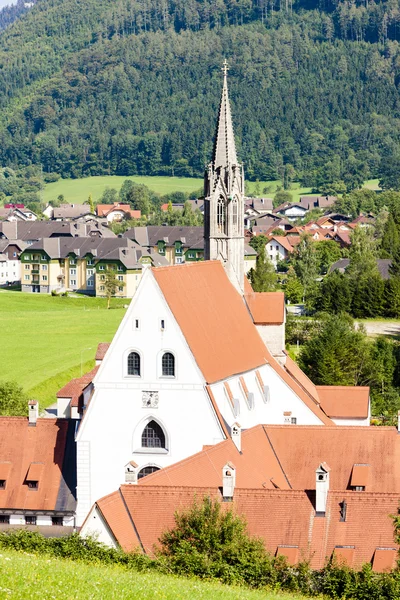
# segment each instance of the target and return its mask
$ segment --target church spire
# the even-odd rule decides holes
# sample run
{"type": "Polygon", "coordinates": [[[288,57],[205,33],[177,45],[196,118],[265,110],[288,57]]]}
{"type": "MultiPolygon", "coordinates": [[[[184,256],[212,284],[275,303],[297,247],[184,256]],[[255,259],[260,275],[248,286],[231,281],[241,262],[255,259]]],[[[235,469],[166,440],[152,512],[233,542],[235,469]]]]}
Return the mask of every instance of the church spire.
{"type": "Polygon", "coordinates": [[[212,159],[213,165],[216,170],[219,167],[228,167],[228,165],[235,165],[238,163],[237,159],[235,142],[232,121],[230,105],[228,93],[227,77],[228,67],[225,59],[221,70],[224,72],[223,89],[219,108],[219,112],[212,159]]]}
{"type": "Polygon", "coordinates": [[[204,254],[206,260],[220,260],[224,266],[230,280],[239,292],[243,294],[244,284],[244,177],[242,164],[238,164],[233,130],[227,83],[227,73],[228,69],[226,59],[223,66],[224,77],[222,95],[219,110],[212,160],[205,171],[204,188],[204,237],[205,241],[204,254]]]}

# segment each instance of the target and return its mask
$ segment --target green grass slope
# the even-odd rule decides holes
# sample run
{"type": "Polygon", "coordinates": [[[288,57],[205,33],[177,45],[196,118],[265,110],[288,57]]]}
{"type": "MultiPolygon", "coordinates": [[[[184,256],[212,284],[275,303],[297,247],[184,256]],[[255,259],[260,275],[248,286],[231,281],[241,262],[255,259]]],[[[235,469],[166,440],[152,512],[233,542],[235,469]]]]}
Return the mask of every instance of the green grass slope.
{"type": "Polygon", "coordinates": [[[53,297],[15,292],[0,291],[0,319],[1,342],[0,350],[0,380],[16,380],[31,396],[37,398],[42,408],[54,402],[57,390],[74,377],[79,377],[81,370],[84,372],[92,368],[97,344],[102,341],[111,341],[126,311],[121,306],[130,302],[126,299],[122,300],[113,299],[112,304],[115,308],[106,311],[106,301],[102,299],[82,297],[76,298],[53,297]]]}
{"type": "Polygon", "coordinates": [[[251,591],[240,588],[226,586],[215,583],[203,582],[150,573],[143,574],[127,571],[120,567],[98,566],[2,550],[0,554],[0,568],[1,572],[0,589],[0,598],[11,598],[15,600],[35,599],[76,600],[84,599],[153,600],[224,600],[228,598],[232,600],[296,600],[297,596],[269,593],[261,591],[251,591]]]}

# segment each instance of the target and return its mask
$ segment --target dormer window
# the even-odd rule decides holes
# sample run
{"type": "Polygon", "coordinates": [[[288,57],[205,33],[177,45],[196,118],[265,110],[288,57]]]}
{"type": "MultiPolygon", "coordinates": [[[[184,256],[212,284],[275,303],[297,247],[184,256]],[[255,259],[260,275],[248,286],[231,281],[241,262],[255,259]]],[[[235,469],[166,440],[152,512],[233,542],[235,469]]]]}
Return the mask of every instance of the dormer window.
{"type": "Polygon", "coordinates": [[[368,483],[370,472],[370,464],[354,464],[353,466],[350,483],[350,488],[358,492],[364,492],[368,483]]]}
{"type": "Polygon", "coordinates": [[[74,258],[70,258],[70,265],[74,265],[76,264],[76,260],[74,258]]]}
{"type": "Polygon", "coordinates": [[[104,271],[105,269],[104,265],[99,265],[99,270],[104,271]]]}
{"type": "Polygon", "coordinates": [[[4,490],[6,487],[6,480],[2,479],[1,481],[0,479],[0,490],[4,490]]]}
{"type": "Polygon", "coordinates": [[[29,490],[39,490],[39,483],[41,479],[44,466],[44,463],[31,463],[26,476],[26,482],[29,490]]]}

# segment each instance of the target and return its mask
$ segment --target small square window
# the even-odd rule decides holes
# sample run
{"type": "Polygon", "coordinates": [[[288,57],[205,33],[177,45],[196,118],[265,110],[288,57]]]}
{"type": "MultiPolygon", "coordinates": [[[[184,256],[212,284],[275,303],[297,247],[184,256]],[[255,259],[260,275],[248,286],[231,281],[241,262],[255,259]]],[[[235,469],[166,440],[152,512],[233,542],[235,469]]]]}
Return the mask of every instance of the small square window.
{"type": "Polygon", "coordinates": [[[76,275],[76,269],[70,269],[70,273],[71,277],[72,275],[76,275]]]}
{"type": "Polygon", "coordinates": [[[104,271],[105,269],[104,265],[100,265],[99,268],[99,270],[104,271]]]}
{"type": "Polygon", "coordinates": [[[123,286],[119,286],[118,288],[119,292],[122,292],[123,290],[123,286]]]}
{"type": "Polygon", "coordinates": [[[4,490],[6,487],[6,480],[0,480],[0,490],[4,490]]]}
{"type": "Polygon", "coordinates": [[[291,419],[291,424],[297,424],[297,418],[293,417],[291,419]]]}
{"type": "Polygon", "coordinates": [[[75,259],[70,259],[69,263],[71,264],[69,265],[75,265],[76,263],[75,259]]]}
{"type": "Polygon", "coordinates": [[[100,291],[104,291],[105,287],[104,289],[104,286],[100,286],[99,289],[100,291]]]}
{"type": "Polygon", "coordinates": [[[28,488],[33,490],[37,490],[38,488],[38,481],[30,480],[32,481],[28,481],[28,488]]]}
{"type": "Polygon", "coordinates": [[[30,270],[30,266],[31,265],[27,264],[24,266],[25,270],[30,270]]]}
{"type": "Polygon", "coordinates": [[[123,267],[120,265],[118,265],[118,271],[123,271],[123,267]]]}
{"type": "Polygon", "coordinates": [[[24,278],[24,280],[29,281],[30,279],[30,275],[25,275],[24,278]]]}
{"type": "Polygon", "coordinates": [[[118,277],[118,281],[123,281],[123,276],[119,275],[118,277]]]}
{"type": "Polygon", "coordinates": [[[88,281],[87,283],[88,287],[95,287],[93,285],[93,281],[88,281]]]}
{"type": "Polygon", "coordinates": [[[63,517],[52,517],[52,526],[63,526],[63,517]]]}
{"type": "Polygon", "coordinates": [[[47,279],[47,275],[42,275],[42,279],[43,281],[47,281],[48,277],[47,279]]]}
{"type": "Polygon", "coordinates": [[[0,524],[9,524],[10,520],[10,519],[9,515],[0,515],[0,524]]]}
{"type": "Polygon", "coordinates": [[[42,266],[42,270],[45,271],[47,271],[48,268],[46,264],[43,264],[42,266]]]}
{"type": "Polygon", "coordinates": [[[25,524],[28,525],[36,525],[37,521],[37,517],[34,515],[30,516],[25,516],[25,524]]]}

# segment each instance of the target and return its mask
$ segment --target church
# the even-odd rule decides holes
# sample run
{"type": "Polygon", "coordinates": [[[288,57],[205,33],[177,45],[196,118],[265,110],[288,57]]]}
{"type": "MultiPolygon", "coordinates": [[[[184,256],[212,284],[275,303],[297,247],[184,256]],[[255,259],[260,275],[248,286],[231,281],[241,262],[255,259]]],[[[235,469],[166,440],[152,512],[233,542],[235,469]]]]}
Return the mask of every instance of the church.
{"type": "MultiPolygon", "coordinates": [[[[317,389],[285,353],[285,321],[284,295],[280,293],[254,293],[244,274],[243,262],[244,232],[244,172],[237,158],[227,82],[227,65],[223,69],[223,85],[212,159],[205,173],[205,262],[147,270],[111,344],[102,346],[93,380],[84,387],[76,415],[80,420],[76,435],[77,453],[77,526],[81,525],[95,501],[115,490],[126,481],[132,483],[227,439],[240,440],[241,432],[261,424],[287,425],[290,440],[290,425],[324,426],[369,424],[369,388],[341,388],[317,389]]],[[[67,389],[59,392],[59,416],[66,415],[73,400],[67,389]]]]}

